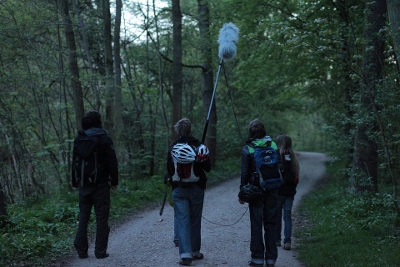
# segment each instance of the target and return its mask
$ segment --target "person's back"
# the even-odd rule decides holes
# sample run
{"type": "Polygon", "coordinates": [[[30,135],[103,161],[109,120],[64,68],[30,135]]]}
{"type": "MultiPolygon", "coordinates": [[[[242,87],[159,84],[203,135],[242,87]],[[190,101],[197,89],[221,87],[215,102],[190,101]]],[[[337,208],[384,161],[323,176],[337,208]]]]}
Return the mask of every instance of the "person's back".
{"type": "Polygon", "coordinates": [[[211,164],[208,155],[208,149],[197,139],[191,135],[191,122],[187,119],[180,119],[174,126],[174,130],[179,137],[171,146],[168,152],[167,159],[167,168],[168,176],[172,178],[172,194],[174,202],[174,217],[177,240],[174,240],[179,247],[180,265],[191,265],[192,260],[198,260],[203,259],[204,255],[200,252],[201,246],[201,223],[204,195],[204,191],[206,187],[207,178],[205,172],[211,171],[211,164]]]}
{"type": "MultiPolygon", "coordinates": [[[[275,243],[275,231],[277,207],[277,196],[278,192],[277,188],[272,190],[262,190],[262,197],[258,198],[254,201],[249,203],[251,235],[250,247],[251,253],[251,259],[249,263],[250,266],[264,266],[264,260],[267,267],[274,267],[277,257],[277,249],[275,243]]],[[[252,153],[250,143],[261,143],[271,141],[266,135],[266,132],[263,124],[260,120],[256,119],[251,121],[248,127],[248,140],[242,150],[241,169],[241,180],[240,189],[249,184],[260,187],[260,181],[257,174],[254,159],[254,150],[252,153]]],[[[245,202],[239,198],[239,203],[244,204],[245,202]]]]}
{"type": "Polygon", "coordinates": [[[96,111],[90,111],[82,119],[82,130],[78,131],[78,135],[74,140],[73,159],[78,158],[78,140],[83,136],[97,136],[98,157],[97,168],[98,172],[95,180],[88,182],[84,182],[78,179],[84,179],[83,175],[79,176],[76,175],[77,162],[73,161],[71,180],[72,186],[79,190],[79,207],[80,211],[78,228],[74,242],[74,246],[80,258],[84,259],[88,257],[88,235],[87,230],[92,208],[94,206],[96,217],[96,239],[94,253],[97,258],[105,258],[109,256],[107,252],[108,239],[110,230],[108,223],[110,207],[110,188],[116,189],[118,184],[118,164],[112,140],[102,127],[101,118],[100,114],[96,111]]]}
{"type": "Polygon", "coordinates": [[[297,158],[292,146],[292,139],[287,135],[280,135],[276,138],[276,142],[279,148],[279,152],[283,162],[283,171],[284,183],[279,190],[278,201],[278,211],[276,233],[276,245],[280,247],[282,239],[281,237],[282,227],[282,215],[283,217],[284,225],[284,229],[283,248],[287,250],[291,249],[292,218],[292,209],[298,181],[300,168],[297,158]]]}

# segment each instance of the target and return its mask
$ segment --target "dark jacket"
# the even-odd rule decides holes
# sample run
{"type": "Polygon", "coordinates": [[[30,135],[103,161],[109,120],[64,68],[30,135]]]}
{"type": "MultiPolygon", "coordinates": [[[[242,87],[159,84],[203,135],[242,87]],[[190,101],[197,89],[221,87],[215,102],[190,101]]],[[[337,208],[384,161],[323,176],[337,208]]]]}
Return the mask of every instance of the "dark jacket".
{"type": "MultiPolygon", "coordinates": [[[[110,186],[118,186],[118,164],[116,154],[114,148],[113,142],[104,129],[100,128],[91,128],[86,130],[79,130],[77,135],[98,136],[99,156],[99,164],[98,183],[109,183],[110,181],[110,186]]],[[[72,173],[71,178],[72,186],[77,187],[78,185],[75,179],[75,159],[77,155],[76,149],[74,145],[73,154],[72,173]]]]}
{"type": "Polygon", "coordinates": [[[241,181],[240,188],[248,184],[252,184],[256,186],[260,187],[259,179],[255,179],[256,168],[254,158],[254,150],[251,146],[261,146],[259,147],[267,146],[267,142],[271,140],[271,146],[276,149],[278,149],[276,145],[269,136],[267,136],[261,139],[251,140],[246,141],[245,145],[242,150],[241,167],[241,181]]]}
{"type": "MultiPolygon", "coordinates": [[[[164,178],[164,182],[167,183],[165,179],[174,176],[175,171],[174,163],[172,158],[171,151],[174,145],[178,143],[188,143],[189,145],[197,147],[201,145],[202,143],[192,135],[187,135],[187,136],[179,138],[171,145],[168,151],[167,160],[167,172],[169,177],[166,175],[164,178]]],[[[209,172],[211,169],[211,163],[209,158],[202,162],[194,162],[193,170],[195,175],[199,177],[199,182],[193,183],[204,189],[206,188],[207,178],[205,172],[209,172]]],[[[171,184],[173,189],[181,185],[175,182],[171,184]]]]}
{"type": "Polygon", "coordinates": [[[296,194],[296,190],[298,182],[298,177],[291,168],[291,161],[289,153],[285,151],[285,157],[283,160],[283,177],[284,181],[286,181],[279,189],[279,195],[286,196],[293,196],[296,194]],[[287,154],[289,157],[286,156],[287,154]]]}

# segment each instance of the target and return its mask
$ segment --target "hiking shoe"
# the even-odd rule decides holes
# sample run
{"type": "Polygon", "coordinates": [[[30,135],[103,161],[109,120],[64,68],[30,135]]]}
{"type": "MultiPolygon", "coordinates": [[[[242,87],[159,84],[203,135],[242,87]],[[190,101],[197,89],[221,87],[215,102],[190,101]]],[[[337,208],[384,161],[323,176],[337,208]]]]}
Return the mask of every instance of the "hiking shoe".
{"type": "Polygon", "coordinates": [[[181,258],[179,262],[180,265],[191,265],[192,261],[192,259],[190,258],[181,258]]]}
{"type": "Polygon", "coordinates": [[[79,254],[79,258],[81,259],[85,259],[88,258],[88,253],[82,253],[84,254],[79,254]]]}
{"type": "Polygon", "coordinates": [[[193,260],[200,260],[204,258],[204,254],[202,253],[198,253],[192,256],[193,260]]]}
{"type": "Polygon", "coordinates": [[[262,264],[255,263],[251,261],[249,262],[249,266],[262,267],[264,266],[263,262],[262,264]]]}
{"type": "Polygon", "coordinates": [[[286,250],[291,250],[291,243],[285,243],[283,248],[286,250]]]}
{"type": "Polygon", "coordinates": [[[101,259],[109,257],[109,254],[107,253],[103,254],[100,254],[102,255],[96,254],[96,258],[99,259],[101,259]]]}

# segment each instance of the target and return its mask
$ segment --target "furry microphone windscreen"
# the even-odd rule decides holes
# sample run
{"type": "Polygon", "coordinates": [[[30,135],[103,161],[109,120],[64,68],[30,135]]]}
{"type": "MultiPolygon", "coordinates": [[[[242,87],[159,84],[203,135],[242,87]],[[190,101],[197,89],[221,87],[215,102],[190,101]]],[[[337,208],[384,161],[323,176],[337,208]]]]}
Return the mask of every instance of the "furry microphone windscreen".
{"type": "Polygon", "coordinates": [[[219,32],[219,36],[218,40],[219,46],[219,52],[218,56],[222,59],[226,61],[228,61],[232,59],[236,56],[236,44],[238,41],[239,29],[232,23],[230,22],[223,25],[219,32]]]}

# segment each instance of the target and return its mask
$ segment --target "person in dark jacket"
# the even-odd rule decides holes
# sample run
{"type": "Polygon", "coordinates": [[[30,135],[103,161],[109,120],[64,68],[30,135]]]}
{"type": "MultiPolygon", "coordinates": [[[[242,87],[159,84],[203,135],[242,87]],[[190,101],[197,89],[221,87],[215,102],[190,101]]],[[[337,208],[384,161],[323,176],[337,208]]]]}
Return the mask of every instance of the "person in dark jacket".
{"type": "Polygon", "coordinates": [[[108,224],[110,207],[110,189],[117,189],[118,183],[118,164],[113,142],[102,127],[101,114],[94,110],[87,113],[82,119],[82,130],[78,130],[78,135],[74,142],[72,174],[72,186],[79,190],[79,223],[78,228],[74,242],[74,246],[80,258],[83,259],[88,258],[88,236],[87,232],[88,224],[92,208],[93,206],[96,216],[96,238],[94,252],[95,256],[100,259],[108,257],[107,248],[110,229],[108,224]],[[97,136],[99,149],[98,156],[98,174],[96,182],[92,184],[86,184],[76,179],[75,172],[75,159],[77,155],[76,141],[78,137],[83,135],[90,136],[97,136]]]}
{"type": "Polygon", "coordinates": [[[300,169],[298,160],[292,146],[292,139],[287,135],[280,135],[276,138],[276,142],[279,148],[279,152],[283,165],[283,172],[284,184],[280,187],[278,195],[278,211],[276,233],[276,245],[281,247],[282,217],[283,215],[284,227],[284,231],[283,248],[286,250],[291,250],[292,217],[292,208],[297,185],[299,180],[299,175],[300,169]]]}
{"type": "Polygon", "coordinates": [[[167,157],[167,170],[170,178],[171,176],[172,195],[174,203],[174,210],[177,229],[177,233],[180,258],[179,265],[190,265],[193,260],[198,260],[203,259],[204,255],[200,252],[201,246],[201,222],[204,197],[204,191],[206,188],[207,178],[205,172],[211,171],[211,164],[208,155],[208,149],[197,139],[191,133],[191,121],[185,118],[178,121],[174,126],[175,133],[177,134],[178,138],[169,149],[167,157]]]}
{"type": "MultiPolygon", "coordinates": [[[[264,259],[267,267],[274,267],[278,256],[277,248],[275,242],[275,233],[277,210],[277,202],[278,190],[263,191],[262,197],[253,202],[249,203],[251,234],[250,246],[251,256],[250,266],[255,266],[264,267],[264,259]],[[263,227],[264,229],[264,237],[263,234],[263,227]]],[[[240,188],[246,185],[251,184],[260,188],[260,183],[254,160],[254,151],[253,144],[257,146],[267,146],[267,142],[271,142],[271,146],[277,150],[277,146],[267,134],[263,124],[260,120],[256,119],[251,121],[248,127],[248,139],[242,150],[241,167],[241,181],[240,188]]],[[[245,202],[239,198],[239,203],[244,204],[245,202]]]]}

